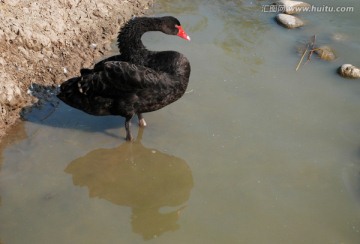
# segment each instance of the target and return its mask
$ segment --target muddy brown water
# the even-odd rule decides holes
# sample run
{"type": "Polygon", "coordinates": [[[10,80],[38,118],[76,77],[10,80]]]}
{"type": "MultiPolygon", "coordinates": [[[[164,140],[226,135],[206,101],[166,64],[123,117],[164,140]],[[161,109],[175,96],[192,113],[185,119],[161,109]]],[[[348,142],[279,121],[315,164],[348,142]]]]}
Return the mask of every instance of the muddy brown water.
{"type": "MultiPolygon", "coordinates": [[[[266,1],[226,1],[186,0],[180,2],[159,1],[150,14],[177,16],[193,40],[189,42],[157,33],[146,33],[142,40],[152,50],[179,50],[191,60],[192,73],[188,91],[181,100],[159,111],[144,115],[149,126],[140,132],[134,120],[132,131],[139,136],[134,144],[124,142],[124,119],[116,117],[93,117],[71,108],[56,100],[25,116],[27,120],[15,126],[1,145],[0,178],[0,242],[5,244],[24,243],[280,243],[360,243],[360,81],[343,79],[334,72],[343,62],[359,65],[360,37],[358,30],[360,4],[356,1],[343,1],[342,5],[355,7],[353,13],[308,13],[300,16],[308,21],[306,27],[299,30],[287,30],[277,25],[273,19],[274,14],[261,12],[266,1]],[[294,72],[300,58],[295,49],[316,33],[319,44],[329,44],[337,51],[338,59],[332,62],[324,62],[313,56],[311,61],[294,72]]],[[[334,1],[322,1],[322,4],[334,5],[334,1]]]]}

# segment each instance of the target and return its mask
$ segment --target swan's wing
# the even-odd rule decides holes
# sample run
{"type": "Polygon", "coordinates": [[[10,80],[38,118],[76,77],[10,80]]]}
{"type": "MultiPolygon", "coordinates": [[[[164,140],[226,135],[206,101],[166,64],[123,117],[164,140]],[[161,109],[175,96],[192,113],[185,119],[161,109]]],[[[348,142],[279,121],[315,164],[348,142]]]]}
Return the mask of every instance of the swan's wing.
{"type": "Polygon", "coordinates": [[[115,88],[122,89],[134,89],[155,88],[159,88],[171,86],[174,81],[175,77],[172,76],[164,72],[158,71],[144,66],[118,61],[114,61],[110,62],[105,62],[104,69],[109,79],[115,88]]]}
{"type": "Polygon", "coordinates": [[[120,55],[116,55],[109,57],[103,60],[102,60],[95,64],[93,69],[84,68],[80,69],[81,76],[89,74],[96,72],[102,71],[104,69],[104,65],[106,62],[113,61],[120,61],[122,60],[122,56],[120,55]]]}
{"type": "Polygon", "coordinates": [[[81,78],[78,85],[80,92],[89,95],[100,95],[105,96],[109,94],[124,93],[148,88],[153,89],[158,89],[167,88],[174,85],[176,81],[175,77],[163,72],[159,72],[149,68],[142,66],[120,61],[110,61],[104,63],[102,71],[86,75],[81,78]]]}

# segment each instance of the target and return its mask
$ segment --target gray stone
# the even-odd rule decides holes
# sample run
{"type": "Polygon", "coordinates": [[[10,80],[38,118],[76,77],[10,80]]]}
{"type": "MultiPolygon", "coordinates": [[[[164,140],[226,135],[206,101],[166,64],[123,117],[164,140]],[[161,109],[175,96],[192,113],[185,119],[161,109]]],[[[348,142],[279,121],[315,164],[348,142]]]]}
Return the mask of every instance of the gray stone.
{"type": "Polygon", "coordinates": [[[339,69],[338,71],[341,76],[348,78],[357,79],[355,78],[360,78],[360,69],[357,67],[351,64],[343,64],[339,69]]]}
{"type": "Polygon", "coordinates": [[[304,22],[300,19],[297,17],[287,14],[285,14],[279,13],[276,17],[277,22],[287,28],[291,29],[300,27],[304,26],[304,22]]]}

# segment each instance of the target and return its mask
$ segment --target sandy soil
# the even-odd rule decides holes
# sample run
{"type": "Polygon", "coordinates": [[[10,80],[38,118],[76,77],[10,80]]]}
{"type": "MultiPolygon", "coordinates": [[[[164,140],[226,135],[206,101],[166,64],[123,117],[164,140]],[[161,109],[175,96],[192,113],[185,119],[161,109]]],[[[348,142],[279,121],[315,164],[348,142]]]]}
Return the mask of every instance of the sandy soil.
{"type": "Polygon", "coordinates": [[[5,135],[7,130],[20,118],[20,111],[25,107],[35,103],[38,99],[33,96],[34,92],[47,96],[46,91],[36,90],[40,86],[56,86],[69,78],[79,74],[79,69],[83,67],[91,67],[96,59],[110,51],[110,44],[114,39],[121,25],[134,15],[140,15],[154,2],[143,0],[56,0],[52,1],[44,0],[37,1],[27,0],[0,0],[0,123],[0,139],[5,135]]]}

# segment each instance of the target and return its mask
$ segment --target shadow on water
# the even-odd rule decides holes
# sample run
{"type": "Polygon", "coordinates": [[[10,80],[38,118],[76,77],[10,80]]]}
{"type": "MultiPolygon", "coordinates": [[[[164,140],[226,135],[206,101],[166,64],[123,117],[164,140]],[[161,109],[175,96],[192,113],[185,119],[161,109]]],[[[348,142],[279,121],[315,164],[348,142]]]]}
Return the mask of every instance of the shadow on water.
{"type": "Polygon", "coordinates": [[[103,133],[109,136],[123,139],[124,135],[120,133],[111,133],[106,130],[117,128],[123,128],[125,119],[119,116],[97,116],[89,115],[77,109],[70,107],[57,98],[58,88],[51,86],[46,86],[37,84],[33,84],[29,88],[29,92],[40,101],[21,110],[21,118],[25,121],[51,127],[69,129],[86,131],[87,132],[96,132],[103,133]]]}
{"type": "Polygon", "coordinates": [[[100,198],[111,202],[117,205],[130,207],[132,211],[131,221],[133,232],[139,234],[146,240],[157,237],[166,232],[179,229],[177,222],[184,207],[184,203],[189,199],[191,190],[194,184],[191,171],[187,163],[183,160],[177,157],[166,154],[157,150],[144,147],[141,143],[143,129],[139,129],[139,133],[135,142],[131,143],[126,142],[115,148],[111,149],[97,149],[90,152],[86,155],[73,161],[66,167],[65,172],[72,175],[74,185],[79,186],[86,186],[89,190],[89,196],[92,198],[100,198]],[[162,211],[164,207],[171,207],[166,211],[162,211]]]}

